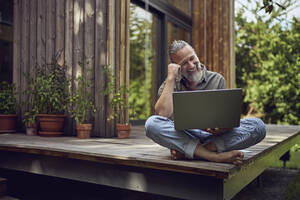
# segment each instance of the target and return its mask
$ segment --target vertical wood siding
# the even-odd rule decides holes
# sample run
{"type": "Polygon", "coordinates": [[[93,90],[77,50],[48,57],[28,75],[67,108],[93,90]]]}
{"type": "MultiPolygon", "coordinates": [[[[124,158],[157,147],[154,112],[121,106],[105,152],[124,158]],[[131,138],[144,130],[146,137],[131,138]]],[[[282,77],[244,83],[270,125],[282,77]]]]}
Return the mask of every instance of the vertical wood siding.
{"type": "Polygon", "coordinates": [[[193,45],[198,55],[200,60],[206,65],[209,70],[214,71],[221,73],[224,77],[226,81],[228,87],[234,87],[235,80],[234,57],[234,31],[233,27],[234,19],[234,9],[233,11],[234,1],[232,0],[194,0],[193,3],[193,32],[192,30],[193,45]]]}
{"type": "MultiPolygon", "coordinates": [[[[95,86],[90,89],[94,97],[98,110],[95,116],[93,136],[106,137],[111,137],[115,134],[106,129],[106,107],[104,95],[99,93],[105,88],[105,77],[103,68],[107,63],[107,18],[108,0],[14,0],[14,60],[13,78],[18,88],[18,98],[19,102],[27,97],[22,96],[22,92],[26,87],[26,81],[24,73],[33,73],[37,65],[41,66],[52,61],[53,56],[60,51],[62,52],[58,63],[67,65],[67,77],[70,79],[80,72],[80,67],[77,63],[81,61],[84,55],[89,62],[89,66],[86,72],[86,76],[93,81],[95,86]]],[[[67,118],[65,134],[74,135],[75,133],[73,120],[67,118]]],[[[18,114],[22,114],[25,108],[21,108],[18,114]]],[[[74,89],[74,83],[71,84],[70,91],[74,89]]]]}

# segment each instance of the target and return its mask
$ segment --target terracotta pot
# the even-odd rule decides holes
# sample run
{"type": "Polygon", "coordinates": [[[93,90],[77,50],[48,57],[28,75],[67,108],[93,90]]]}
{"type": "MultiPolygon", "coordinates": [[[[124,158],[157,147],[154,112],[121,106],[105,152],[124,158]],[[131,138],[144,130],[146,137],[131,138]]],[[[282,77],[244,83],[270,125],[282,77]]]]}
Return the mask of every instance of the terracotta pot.
{"type": "Polygon", "coordinates": [[[64,120],[66,116],[67,115],[63,115],[45,114],[38,114],[38,118],[40,123],[40,129],[39,134],[42,136],[58,136],[63,134],[64,124],[64,120]]]}
{"type": "Polygon", "coordinates": [[[90,138],[91,131],[92,129],[92,124],[78,124],[76,127],[77,133],[77,137],[81,139],[85,139],[90,138]]]}
{"type": "Polygon", "coordinates": [[[118,122],[117,126],[117,130],[118,138],[122,139],[127,138],[129,138],[130,134],[131,126],[132,125],[128,123],[124,124],[119,124],[118,122]]]}
{"type": "Polygon", "coordinates": [[[0,118],[0,133],[7,133],[16,132],[16,122],[17,116],[16,114],[12,114],[2,115],[1,113],[0,118]]]}
{"type": "Polygon", "coordinates": [[[37,127],[38,123],[37,122],[33,124],[29,124],[27,123],[25,124],[26,128],[26,135],[33,136],[37,135],[37,130],[38,128],[37,127]]]}

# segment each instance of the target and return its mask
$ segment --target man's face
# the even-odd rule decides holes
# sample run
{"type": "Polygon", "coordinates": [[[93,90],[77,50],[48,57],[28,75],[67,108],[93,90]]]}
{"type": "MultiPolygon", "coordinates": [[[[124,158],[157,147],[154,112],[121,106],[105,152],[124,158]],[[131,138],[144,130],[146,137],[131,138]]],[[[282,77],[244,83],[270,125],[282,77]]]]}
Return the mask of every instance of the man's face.
{"type": "Polygon", "coordinates": [[[200,63],[198,58],[193,49],[189,46],[185,46],[185,47],[176,52],[176,54],[174,54],[173,59],[175,62],[181,66],[181,72],[182,74],[188,81],[193,82],[199,82],[202,77],[202,71],[200,68],[200,63]]]}

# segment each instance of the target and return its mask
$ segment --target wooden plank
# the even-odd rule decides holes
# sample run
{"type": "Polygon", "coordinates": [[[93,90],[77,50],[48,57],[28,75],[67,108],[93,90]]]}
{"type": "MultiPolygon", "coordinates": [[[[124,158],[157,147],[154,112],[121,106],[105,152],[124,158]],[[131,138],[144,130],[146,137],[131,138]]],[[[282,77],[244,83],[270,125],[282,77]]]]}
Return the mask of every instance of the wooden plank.
{"type": "MultiPolygon", "coordinates": [[[[25,91],[26,87],[26,79],[24,75],[29,73],[30,63],[30,31],[29,33],[30,25],[29,21],[30,15],[30,2],[28,1],[22,1],[22,19],[21,24],[22,22],[21,37],[21,67],[20,71],[21,75],[20,81],[21,85],[20,86],[20,90],[21,94],[25,91]]],[[[20,101],[23,102],[27,102],[28,100],[28,96],[22,95],[20,101]]],[[[25,110],[21,107],[21,117],[23,120],[25,110]]],[[[23,130],[23,123],[21,126],[23,130]]],[[[27,108],[25,108],[25,109],[29,109],[27,108]]]]}
{"type": "Polygon", "coordinates": [[[213,0],[206,0],[206,36],[205,40],[206,44],[206,63],[205,63],[207,68],[212,71],[214,71],[214,69],[212,65],[212,58],[213,60],[212,53],[213,29],[213,10],[212,3],[213,5],[213,0]]]}
{"type": "Polygon", "coordinates": [[[41,67],[46,64],[46,1],[37,1],[38,7],[37,12],[38,16],[37,23],[37,61],[38,66],[41,67]]]}
{"type": "Polygon", "coordinates": [[[29,61],[29,72],[31,76],[33,76],[35,75],[37,59],[37,0],[30,0],[30,31],[29,36],[30,34],[29,54],[30,52],[29,61]]]}
{"type": "Polygon", "coordinates": [[[212,29],[213,33],[213,37],[212,44],[213,42],[212,49],[212,58],[213,56],[212,64],[212,68],[213,68],[215,72],[220,72],[220,68],[222,68],[222,66],[219,66],[219,29],[219,6],[220,0],[216,0],[212,2],[213,4],[213,11],[212,9],[213,15],[213,25],[212,29]]]}
{"type": "MultiPolygon", "coordinates": [[[[93,84],[95,79],[94,75],[95,75],[94,71],[95,67],[95,61],[94,63],[95,57],[95,0],[87,0],[85,1],[84,2],[84,44],[83,42],[84,48],[84,53],[85,61],[86,63],[90,63],[85,66],[86,67],[85,71],[83,71],[84,74],[86,79],[91,81],[93,84]]],[[[90,88],[88,88],[88,92],[92,94],[92,98],[94,99],[95,93],[95,89],[94,85],[90,88]]],[[[91,114],[89,114],[89,118],[88,120],[93,124],[95,124],[91,114]]]]}
{"type": "Polygon", "coordinates": [[[192,29],[193,37],[193,45],[197,54],[199,58],[202,63],[206,63],[206,15],[206,0],[196,0],[192,3],[194,3],[193,15],[193,31],[192,29]]]}
{"type": "MultiPolygon", "coordinates": [[[[130,0],[127,0],[125,6],[125,17],[126,21],[125,28],[125,41],[126,39],[125,46],[125,61],[126,59],[125,66],[125,81],[124,83],[127,89],[128,88],[129,90],[130,82],[130,0]]],[[[129,113],[127,108],[124,114],[125,116],[124,115],[125,122],[129,122],[129,113]]],[[[129,104],[129,96],[126,92],[125,99],[126,104],[129,104]]]]}
{"type": "MultiPolygon", "coordinates": [[[[13,78],[13,82],[16,86],[17,95],[16,97],[19,104],[20,102],[21,95],[20,86],[20,78],[21,74],[20,72],[21,66],[20,68],[21,50],[21,15],[22,17],[21,1],[19,0],[14,0],[14,11],[13,24],[14,22],[13,31],[13,78]]],[[[20,108],[17,108],[17,115],[20,116],[20,108]]],[[[21,120],[21,119],[18,118],[18,123],[16,124],[20,124],[21,120]]]]}
{"type": "MultiPolygon", "coordinates": [[[[125,13],[126,15],[125,9],[126,1],[122,1],[122,0],[118,2],[119,6],[119,13],[116,17],[120,19],[119,20],[116,24],[119,28],[120,29],[116,32],[119,36],[119,40],[116,44],[116,48],[120,49],[119,52],[119,56],[117,53],[119,60],[119,69],[117,70],[116,68],[116,75],[117,75],[117,72],[119,72],[119,79],[117,76],[117,82],[116,86],[119,90],[121,85],[124,85],[125,81],[125,44],[126,40],[125,36],[126,26],[126,18],[125,13]]],[[[121,122],[120,121],[124,115],[125,114],[121,113],[118,111],[119,113],[117,121],[121,122]]]]}
{"type": "MultiPolygon", "coordinates": [[[[64,21],[65,30],[64,34],[65,42],[64,40],[65,56],[64,60],[67,68],[67,79],[71,80],[74,74],[73,65],[73,43],[74,19],[74,5],[73,0],[66,0],[65,3],[65,17],[64,21]]],[[[67,118],[66,123],[67,134],[69,135],[73,135],[73,121],[71,118],[67,118]]],[[[73,82],[71,82],[69,88],[69,92],[70,94],[73,90],[73,82]]]]}
{"type": "Polygon", "coordinates": [[[230,67],[229,72],[230,70],[229,76],[230,78],[229,83],[229,87],[231,88],[235,88],[236,86],[235,79],[236,81],[235,68],[235,36],[234,22],[235,18],[234,13],[234,1],[228,1],[230,2],[229,9],[229,33],[230,41],[229,39],[230,47],[230,63],[230,67]]]}
{"type": "Polygon", "coordinates": [[[65,0],[56,0],[55,5],[56,14],[55,17],[55,33],[55,52],[61,52],[60,55],[60,57],[58,59],[58,64],[61,64],[59,65],[64,66],[65,62],[65,20],[65,0]]]}
{"type": "MultiPolygon", "coordinates": [[[[81,73],[81,69],[79,63],[80,62],[82,62],[84,47],[83,41],[84,37],[84,4],[83,0],[74,0],[74,21],[73,38],[74,36],[73,43],[73,77],[75,77],[81,73]]],[[[75,122],[73,122],[73,130],[75,130],[75,122]]],[[[73,131],[72,135],[75,135],[76,133],[77,132],[73,131]]],[[[73,88],[77,86],[73,82],[73,88]]]]}
{"type": "MultiPolygon", "coordinates": [[[[223,58],[224,38],[223,21],[223,10],[224,2],[221,0],[219,3],[218,14],[219,12],[219,28],[218,26],[219,30],[219,48],[220,46],[218,53],[218,58],[219,56],[218,60],[220,68],[220,72],[222,71],[221,69],[224,68],[223,62],[223,58]]],[[[222,74],[223,76],[225,75],[223,74],[222,74]]],[[[224,78],[226,78],[225,76],[224,78]]]]}
{"type": "MultiPolygon", "coordinates": [[[[109,14],[112,15],[112,8],[111,1],[107,2],[108,1],[96,1],[95,10],[96,10],[95,17],[95,75],[96,73],[95,80],[95,104],[97,108],[95,115],[95,121],[94,128],[95,132],[94,135],[100,137],[114,137],[114,132],[111,126],[107,126],[106,122],[106,118],[108,106],[106,103],[105,98],[103,92],[105,88],[105,78],[104,67],[107,63],[106,56],[112,56],[113,50],[107,47],[113,39],[107,37],[111,35],[107,33],[105,27],[109,26],[108,29],[112,32],[113,25],[111,16],[109,17],[110,23],[106,23],[108,17],[107,14],[108,4],[110,5],[109,10],[109,14]],[[110,52],[106,53],[108,48],[110,52]],[[108,43],[106,44],[107,39],[108,43]]],[[[109,63],[113,64],[112,62],[109,63]]]]}
{"type": "Polygon", "coordinates": [[[229,47],[230,43],[229,32],[229,1],[231,0],[224,0],[223,3],[222,13],[223,17],[223,29],[222,27],[223,33],[223,62],[222,66],[223,70],[221,72],[223,75],[226,81],[226,84],[229,85],[229,81],[230,77],[229,78],[229,73],[230,61],[229,63],[230,56],[229,51],[230,51],[229,47]]]}
{"type": "Polygon", "coordinates": [[[56,13],[55,8],[55,1],[51,0],[47,0],[46,5],[46,63],[48,64],[52,63],[53,60],[56,52],[55,51],[55,17],[56,13]]]}

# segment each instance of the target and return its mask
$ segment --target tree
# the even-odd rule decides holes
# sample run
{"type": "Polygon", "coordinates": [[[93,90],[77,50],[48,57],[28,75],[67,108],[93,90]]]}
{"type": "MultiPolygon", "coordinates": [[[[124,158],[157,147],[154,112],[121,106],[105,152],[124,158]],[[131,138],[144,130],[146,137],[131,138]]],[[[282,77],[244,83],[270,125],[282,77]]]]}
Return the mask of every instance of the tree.
{"type": "MultiPolygon", "coordinates": [[[[237,86],[243,88],[244,96],[244,114],[251,114],[255,113],[260,115],[266,123],[279,123],[300,124],[300,45],[300,21],[294,18],[292,21],[283,25],[283,15],[278,11],[272,12],[271,17],[259,16],[256,12],[261,8],[258,6],[252,12],[255,17],[256,21],[248,22],[245,16],[243,16],[243,8],[239,11],[236,17],[236,44],[235,49],[236,53],[237,79],[237,86]],[[273,18],[279,19],[274,21],[273,18]]],[[[294,2],[290,0],[286,0],[283,4],[288,9],[294,2]]]]}

